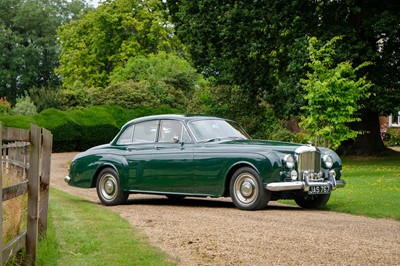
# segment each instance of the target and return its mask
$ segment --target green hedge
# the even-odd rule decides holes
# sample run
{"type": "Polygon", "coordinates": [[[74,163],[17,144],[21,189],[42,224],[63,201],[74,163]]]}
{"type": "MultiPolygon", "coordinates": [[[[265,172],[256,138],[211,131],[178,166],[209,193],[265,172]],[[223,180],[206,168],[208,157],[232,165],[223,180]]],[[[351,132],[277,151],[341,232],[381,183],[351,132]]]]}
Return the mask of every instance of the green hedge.
{"type": "Polygon", "coordinates": [[[43,127],[51,131],[53,135],[53,152],[82,151],[94,146],[109,143],[115,136],[123,124],[132,119],[143,116],[156,114],[173,113],[179,113],[179,110],[163,106],[156,108],[143,108],[132,110],[127,110],[117,106],[95,106],[84,109],[74,109],[67,111],[61,111],[54,108],[45,110],[34,116],[1,116],[0,120],[4,127],[29,128],[31,123],[37,124],[38,126],[43,127]]]}

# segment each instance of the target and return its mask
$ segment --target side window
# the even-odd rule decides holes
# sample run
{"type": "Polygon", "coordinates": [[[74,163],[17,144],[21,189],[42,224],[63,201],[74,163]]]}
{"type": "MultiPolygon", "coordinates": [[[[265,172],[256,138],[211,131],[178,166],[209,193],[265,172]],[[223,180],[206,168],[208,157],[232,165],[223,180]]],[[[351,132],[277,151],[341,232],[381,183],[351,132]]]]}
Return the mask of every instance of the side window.
{"type": "Polygon", "coordinates": [[[177,121],[169,120],[162,120],[160,124],[159,142],[172,143],[173,143],[175,138],[181,142],[189,143],[193,141],[191,139],[186,129],[181,122],[177,121]]]}
{"type": "Polygon", "coordinates": [[[192,139],[189,134],[186,128],[184,126],[183,129],[182,142],[187,143],[191,143],[192,141],[192,139]]]}
{"type": "Polygon", "coordinates": [[[120,145],[132,143],[132,141],[134,125],[133,125],[129,127],[125,129],[125,130],[120,136],[117,142],[117,144],[121,144],[120,145]]]}
{"type": "Polygon", "coordinates": [[[144,122],[136,124],[134,128],[133,135],[133,143],[151,142],[155,142],[156,137],[157,133],[157,128],[158,122],[156,121],[147,121],[149,122],[144,122]]]}
{"type": "Polygon", "coordinates": [[[182,123],[178,121],[167,120],[163,120],[160,125],[160,129],[159,142],[173,142],[174,138],[176,138],[180,141],[181,141],[182,131],[182,123]]]}

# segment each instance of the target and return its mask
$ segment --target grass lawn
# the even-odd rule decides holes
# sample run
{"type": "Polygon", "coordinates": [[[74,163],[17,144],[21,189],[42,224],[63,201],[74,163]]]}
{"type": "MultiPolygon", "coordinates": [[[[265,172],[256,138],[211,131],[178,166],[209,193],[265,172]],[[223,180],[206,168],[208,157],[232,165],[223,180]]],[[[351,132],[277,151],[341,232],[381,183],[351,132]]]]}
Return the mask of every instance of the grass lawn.
{"type": "Polygon", "coordinates": [[[80,265],[175,265],[177,261],[150,245],[145,237],[135,229],[130,226],[128,222],[116,214],[85,200],[78,198],[52,188],[50,192],[49,213],[49,224],[47,236],[45,239],[39,242],[38,253],[38,265],[80,265]]]}
{"type": "Polygon", "coordinates": [[[390,157],[369,158],[357,157],[343,157],[343,178],[347,184],[344,188],[334,191],[325,209],[329,210],[382,218],[392,218],[400,220],[400,156],[394,156],[390,157]]]}

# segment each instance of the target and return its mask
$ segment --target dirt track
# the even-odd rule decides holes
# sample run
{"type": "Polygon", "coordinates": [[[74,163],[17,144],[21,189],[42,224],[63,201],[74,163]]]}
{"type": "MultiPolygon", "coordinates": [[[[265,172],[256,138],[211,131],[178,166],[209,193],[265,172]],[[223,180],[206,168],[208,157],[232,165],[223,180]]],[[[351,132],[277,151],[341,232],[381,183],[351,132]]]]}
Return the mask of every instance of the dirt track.
{"type": "MultiPolygon", "coordinates": [[[[345,214],[322,211],[310,211],[271,202],[266,210],[252,212],[237,210],[229,199],[202,199],[190,198],[180,201],[173,201],[164,197],[140,195],[131,195],[126,205],[107,207],[129,221],[131,225],[147,235],[151,243],[177,258],[181,265],[322,265],[400,265],[400,222],[386,219],[375,219],[345,214]]],[[[67,173],[67,162],[73,158],[74,153],[52,154],[51,186],[99,204],[95,189],[79,189],[70,187],[62,179],[67,173]]]]}

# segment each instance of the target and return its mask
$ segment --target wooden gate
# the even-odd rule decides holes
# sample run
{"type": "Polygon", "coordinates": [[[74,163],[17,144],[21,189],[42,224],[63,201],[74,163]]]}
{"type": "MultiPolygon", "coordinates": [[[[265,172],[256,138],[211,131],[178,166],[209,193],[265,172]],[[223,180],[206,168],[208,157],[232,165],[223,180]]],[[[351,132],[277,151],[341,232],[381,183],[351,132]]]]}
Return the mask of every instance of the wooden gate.
{"type": "Polygon", "coordinates": [[[7,201],[22,195],[28,194],[26,230],[22,232],[7,243],[3,245],[3,233],[0,234],[0,266],[6,262],[20,250],[25,247],[26,253],[25,264],[30,265],[36,265],[38,236],[46,234],[47,226],[48,203],[52,141],[52,135],[48,130],[40,128],[35,125],[31,125],[30,130],[8,128],[0,126],[0,142],[1,146],[0,169],[0,197],[2,200],[0,207],[0,228],[3,229],[3,202],[7,201]],[[3,184],[6,176],[8,181],[11,179],[15,181],[11,184],[3,184]]]}

